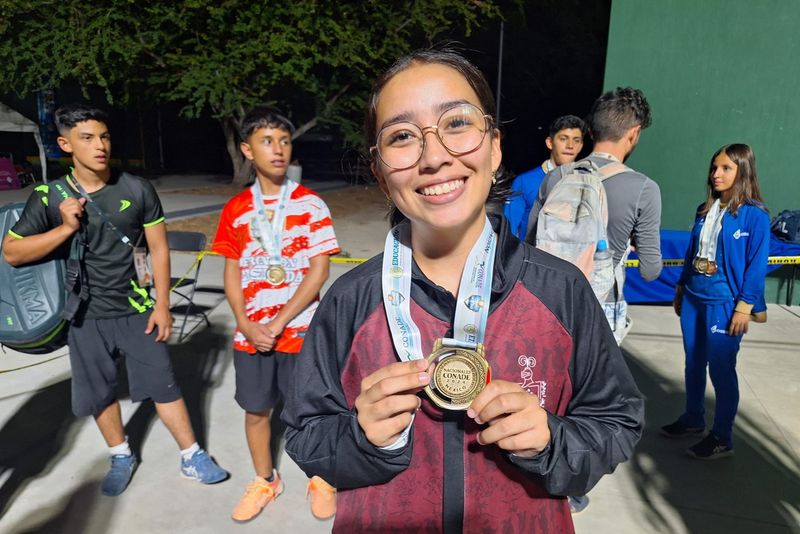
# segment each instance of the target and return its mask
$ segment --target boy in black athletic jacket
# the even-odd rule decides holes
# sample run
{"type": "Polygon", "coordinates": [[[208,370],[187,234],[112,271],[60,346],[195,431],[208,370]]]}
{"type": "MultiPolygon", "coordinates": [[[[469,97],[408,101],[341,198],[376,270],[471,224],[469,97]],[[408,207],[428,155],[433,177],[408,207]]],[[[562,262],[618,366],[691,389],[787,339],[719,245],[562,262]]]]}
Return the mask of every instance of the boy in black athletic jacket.
{"type": "Polygon", "coordinates": [[[197,443],[179,387],[175,381],[166,344],[171,332],[172,320],[169,308],[170,260],[162,207],[154,188],[144,179],[127,174],[112,172],[109,165],[111,144],[106,115],[97,108],[76,104],[56,110],[59,148],[71,155],[74,167],[69,174],[34,189],[18,222],[4,239],[3,252],[7,263],[17,266],[36,261],[52,254],[66,254],[73,239],[80,239],[85,245],[83,268],[84,299],[72,321],[68,341],[72,374],[72,409],[76,416],[92,415],[110,450],[111,466],[101,485],[102,494],[118,496],[127,486],[138,464],[124,433],[119,403],[116,398],[117,358],[124,353],[132,401],[152,399],[159,415],[181,449],[181,473],[204,484],[220,482],[228,476],[197,443]],[[153,274],[141,268],[147,248],[151,256],[153,274]],[[157,300],[150,299],[149,280],[154,282],[157,300]]]}

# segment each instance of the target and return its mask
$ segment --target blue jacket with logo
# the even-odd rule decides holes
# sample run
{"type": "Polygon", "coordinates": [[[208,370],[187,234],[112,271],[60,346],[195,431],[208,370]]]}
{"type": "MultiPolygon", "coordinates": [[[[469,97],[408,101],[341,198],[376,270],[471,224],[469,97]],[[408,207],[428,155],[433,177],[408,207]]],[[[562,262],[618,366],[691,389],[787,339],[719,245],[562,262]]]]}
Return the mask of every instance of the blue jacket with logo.
{"type": "MultiPolygon", "coordinates": [[[[763,205],[746,204],[741,206],[735,216],[726,211],[723,217],[722,228],[719,237],[717,260],[720,264],[736,303],[743,302],[753,305],[752,313],[757,313],[766,310],[765,294],[765,280],[769,256],[770,222],[769,215],[763,205]]],[[[677,285],[685,286],[688,282],[690,277],[697,274],[692,267],[692,262],[698,250],[700,233],[706,216],[699,214],[702,204],[698,209],[689,246],[686,254],[682,273],[677,285]]]]}

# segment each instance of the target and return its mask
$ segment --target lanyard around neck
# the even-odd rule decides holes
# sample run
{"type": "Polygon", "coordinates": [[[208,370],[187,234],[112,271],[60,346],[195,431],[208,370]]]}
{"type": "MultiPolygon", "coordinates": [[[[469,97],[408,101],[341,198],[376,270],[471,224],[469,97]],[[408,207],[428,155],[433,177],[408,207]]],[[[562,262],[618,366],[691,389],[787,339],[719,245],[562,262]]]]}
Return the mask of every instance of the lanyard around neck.
{"type": "Polygon", "coordinates": [[[268,225],[268,219],[264,203],[264,196],[257,177],[251,189],[256,213],[256,223],[258,227],[258,239],[262,247],[269,257],[269,264],[281,265],[281,244],[289,194],[289,180],[285,179],[281,187],[278,197],[277,207],[273,214],[271,224],[268,225]]]}
{"type": "Polygon", "coordinates": [[[115,234],[117,235],[121,242],[134,249],[134,246],[129,238],[116,227],[110,219],[92,199],[85,190],[76,178],[73,177],[72,174],[67,174],[66,180],[70,186],[78,192],[86,201],[86,206],[92,209],[115,234]]]}
{"type": "MultiPolygon", "coordinates": [[[[404,361],[423,359],[420,330],[411,317],[411,281],[412,257],[410,224],[406,222],[394,227],[387,235],[383,260],[382,285],[383,299],[394,346],[399,357],[404,361]]],[[[491,296],[491,285],[497,237],[487,217],[481,235],[473,246],[467,259],[459,286],[453,330],[453,338],[443,338],[443,345],[473,349],[484,340],[491,296]]]]}
{"type": "Polygon", "coordinates": [[[727,207],[721,207],[720,199],[716,199],[706,216],[700,234],[700,240],[696,257],[701,258],[705,258],[711,261],[715,261],[719,234],[722,228],[722,223],[727,207]]]}

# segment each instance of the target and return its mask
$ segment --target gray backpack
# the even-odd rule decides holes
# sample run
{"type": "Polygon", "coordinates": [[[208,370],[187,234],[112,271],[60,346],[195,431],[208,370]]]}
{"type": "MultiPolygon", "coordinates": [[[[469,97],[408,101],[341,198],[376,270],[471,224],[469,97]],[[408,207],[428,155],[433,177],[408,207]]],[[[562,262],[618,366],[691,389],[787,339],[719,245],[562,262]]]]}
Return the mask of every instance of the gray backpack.
{"type": "Polygon", "coordinates": [[[615,275],[612,253],[608,247],[606,228],[608,220],[607,201],[603,181],[628,169],[624,164],[616,162],[600,167],[588,159],[560,166],[562,176],[547,196],[538,216],[536,242],[538,248],[572,263],[580,269],[589,281],[598,300],[603,303],[614,285],[615,275]]]}

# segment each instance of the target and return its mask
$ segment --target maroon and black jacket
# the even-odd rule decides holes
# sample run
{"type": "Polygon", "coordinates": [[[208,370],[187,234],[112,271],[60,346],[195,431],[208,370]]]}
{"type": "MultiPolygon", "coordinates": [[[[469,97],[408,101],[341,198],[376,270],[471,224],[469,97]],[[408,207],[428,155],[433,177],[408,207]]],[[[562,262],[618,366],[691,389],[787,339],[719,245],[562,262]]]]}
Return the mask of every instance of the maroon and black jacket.
{"type": "MultiPolygon", "coordinates": [[[[381,296],[381,254],[339,278],[324,297],[307,333],[282,417],[288,425],[286,451],[309,476],[318,475],[339,489],[334,532],[573,532],[566,495],[584,495],[603,476],[630,457],[643,429],[644,403],[587,280],[577,268],[512,237],[504,218],[492,218],[492,225],[499,234],[485,347],[493,378],[516,382],[543,401],[552,437],[549,446],[532,460],[516,457],[495,446],[480,446],[475,439],[481,427],[462,412],[441,411],[422,394],[422,408],[416,416],[407,446],[393,451],[378,449],[368,441],[358,423],[354,406],[362,378],[398,359],[393,347],[381,296]]],[[[411,314],[421,332],[423,349],[432,347],[435,337],[450,337],[456,298],[432,282],[413,264],[411,314]]]]}

